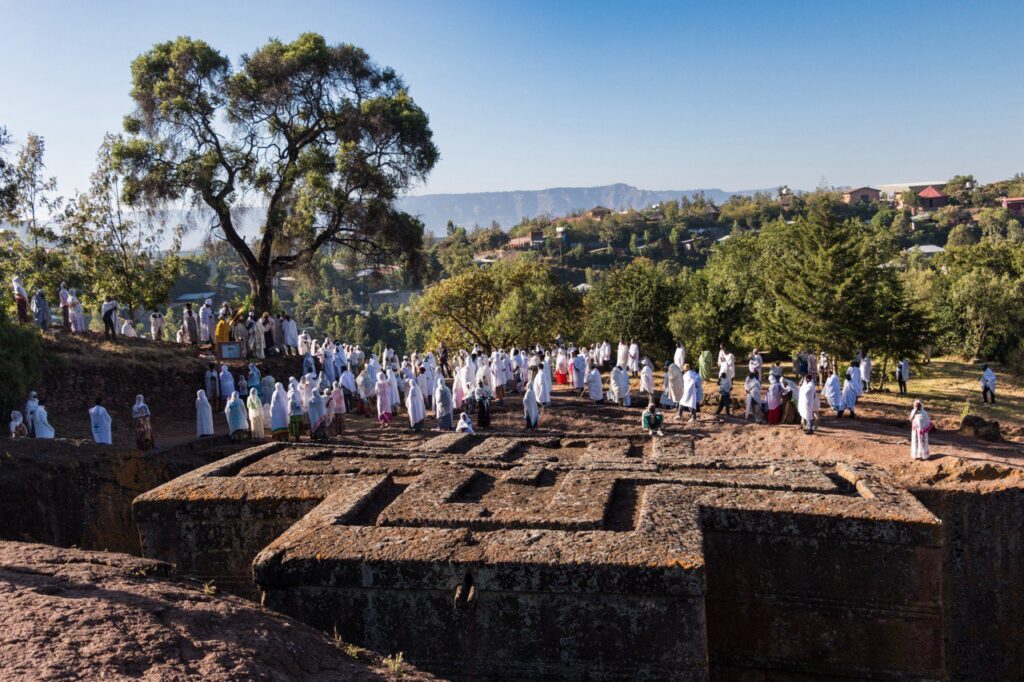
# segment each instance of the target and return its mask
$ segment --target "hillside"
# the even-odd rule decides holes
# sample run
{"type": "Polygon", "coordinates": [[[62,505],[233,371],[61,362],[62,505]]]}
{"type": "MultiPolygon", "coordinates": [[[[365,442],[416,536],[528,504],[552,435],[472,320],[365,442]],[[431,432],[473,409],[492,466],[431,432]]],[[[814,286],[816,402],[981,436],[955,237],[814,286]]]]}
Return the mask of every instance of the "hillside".
{"type": "Polygon", "coordinates": [[[561,216],[578,209],[587,209],[600,205],[614,210],[639,209],[661,202],[701,193],[718,205],[735,194],[748,195],[760,190],[748,190],[729,192],[718,189],[700,189],[656,191],[641,189],[622,183],[603,186],[568,188],[552,188],[539,190],[448,194],[430,194],[403,197],[398,204],[405,211],[420,217],[431,232],[443,236],[448,219],[458,225],[469,226],[476,224],[487,226],[494,220],[507,228],[520,222],[522,218],[532,218],[542,214],[561,216]]]}

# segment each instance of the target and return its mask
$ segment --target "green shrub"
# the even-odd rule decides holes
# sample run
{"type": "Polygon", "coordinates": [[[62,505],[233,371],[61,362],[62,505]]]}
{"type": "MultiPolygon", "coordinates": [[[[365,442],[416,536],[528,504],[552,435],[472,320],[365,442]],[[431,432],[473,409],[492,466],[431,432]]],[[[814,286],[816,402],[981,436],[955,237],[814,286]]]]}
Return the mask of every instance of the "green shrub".
{"type": "Polygon", "coordinates": [[[35,388],[41,378],[42,350],[39,334],[35,329],[0,320],[0,407],[3,411],[0,416],[6,417],[14,409],[22,409],[28,390],[35,388]]]}

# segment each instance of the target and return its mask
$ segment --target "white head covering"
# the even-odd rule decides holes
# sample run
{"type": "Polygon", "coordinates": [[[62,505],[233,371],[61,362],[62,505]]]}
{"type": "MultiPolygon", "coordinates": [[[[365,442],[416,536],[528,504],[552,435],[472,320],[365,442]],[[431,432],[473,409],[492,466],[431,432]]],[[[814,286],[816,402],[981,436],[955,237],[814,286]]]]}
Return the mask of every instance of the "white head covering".
{"type": "Polygon", "coordinates": [[[22,413],[16,410],[11,412],[11,420],[9,426],[9,431],[12,435],[15,432],[18,426],[23,424],[23,418],[22,413]]]}
{"type": "Polygon", "coordinates": [[[147,405],[145,404],[143,394],[136,395],[135,403],[132,409],[132,417],[136,418],[145,416],[146,417],[150,416],[150,411],[147,405]]]}

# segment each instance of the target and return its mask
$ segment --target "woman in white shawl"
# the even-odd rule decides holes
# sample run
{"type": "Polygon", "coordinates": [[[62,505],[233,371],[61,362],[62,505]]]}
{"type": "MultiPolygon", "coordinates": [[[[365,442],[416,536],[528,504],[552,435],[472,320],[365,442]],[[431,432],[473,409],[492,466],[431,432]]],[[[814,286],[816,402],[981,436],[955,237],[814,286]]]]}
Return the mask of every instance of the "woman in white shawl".
{"type": "Polygon", "coordinates": [[[84,315],[84,309],[78,296],[76,288],[69,291],[68,305],[71,330],[74,333],[81,333],[86,331],[84,315]]]}
{"type": "Polygon", "coordinates": [[[335,381],[332,387],[330,404],[329,408],[333,416],[332,420],[335,434],[339,435],[344,432],[344,423],[347,410],[346,402],[344,392],[339,382],[335,381]]]}
{"type": "Polygon", "coordinates": [[[387,379],[390,391],[390,400],[391,410],[393,414],[397,414],[402,403],[402,394],[399,387],[399,383],[397,375],[394,369],[389,368],[387,371],[387,379]]]}
{"type": "Polygon", "coordinates": [[[933,428],[933,424],[921,401],[916,399],[910,416],[911,428],[911,459],[916,460],[926,460],[930,458],[929,441],[929,433],[933,428]]]}
{"type": "Polygon", "coordinates": [[[311,393],[308,404],[308,412],[310,428],[310,440],[326,440],[327,436],[327,414],[324,400],[318,388],[311,393]]]}
{"type": "Polygon", "coordinates": [[[230,397],[227,402],[224,409],[228,425],[228,430],[232,441],[248,440],[251,436],[246,409],[237,392],[232,392],[230,397]]]}
{"type": "Polygon", "coordinates": [[[263,405],[256,388],[250,388],[248,397],[246,403],[251,430],[253,438],[260,439],[264,437],[265,430],[263,405]]]}
{"type": "Polygon", "coordinates": [[[445,383],[443,375],[438,374],[436,381],[436,387],[434,391],[433,402],[435,417],[437,420],[437,429],[440,431],[451,431],[453,426],[453,410],[454,410],[452,393],[445,383]]]}
{"type": "Polygon", "coordinates": [[[132,408],[132,417],[135,423],[136,439],[136,443],[137,449],[144,451],[151,450],[154,446],[154,439],[152,429],[150,411],[144,400],[144,396],[140,394],[136,396],[136,400],[132,408]]]}
{"type": "Polygon", "coordinates": [[[12,438],[28,437],[28,431],[24,421],[23,414],[19,411],[16,410],[11,412],[11,419],[9,423],[9,436],[12,438]]]}
{"type": "Polygon", "coordinates": [[[702,380],[699,373],[694,370],[685,364],[685,372],[683,376],[684,382],[683,395],[678,407],[677,418],[681,418],[683,410],[687,410],[690,414],[690,422],[697,422],[700,405],[703,395],[702,380]]]}
{"type": "Polygon", "coordinates": [[[631,403],[629,388],[629,376],[623,368],[617,366],[612,369],[610,378],[609,395],[611,399],[614,403],[629,407],[631,403]]]}
{"type": "Polygon", "coordinates": [[[598,368],[595,366],[590,371],[587,377],[587,390],[589,398],[596,403],[601,403],[604,399],[604,394],[601,375],[598,368]]]}
{"type": "Polygon", "coordinates": [[[524,417],[527,430],[533,430],[537,428],[539,421],[539,405],[532,387],[529,387],[526,392],[523,399],[524,413],[524,417]]]}
{"type": "Polygon", "coordinates": [[[421,431],[426,412],[425,406],[421,391],[416,381],[409,379],[406,384],[407,389],[406,394],[406,405],[410,426],[413,431],[421,431]]]}
{"type": "Polygon", "coordinates": [[[842,392],[844,406],[849,412],[851,418],[856,418],[855,409],[856,403],[861,391],[859,369],[859,367],[851,367],[847,371],[842,392]]]}
{"type": "Polygon", "coordinates": [[[762,385],[756,373],[750,372],[744,384],[746,394],[744,420],[749,419],[752,413],[756,423],[760,423],[762,419],[761,413],[762,399],[762,385]]]}
{"type": "Polygon", "coordinates": [[[456,432],[473,434],[475,433],[471,419],[465,412],[462,412],[458,423],[456,427],[456,432]]]}
{"type": "Polygon", "coordinates": [[[212,409],[205,390],[201,389],[197,391],[196,408],[197,430],[197,436],[201,437],[214,436],[214,431],[212,409]]]}
{"type": "Polygon", "coordinates": [[[835,372],[830,372],[824,383],[823,392],[827,402],[831,408],[835,411],[837,417],[842,417],[845,407],[844,399],[839,377],[835,372]]]}
{"type": "Polygon", "coordinates": [[[649,359],[645,357],[642,362],[642,367],[640,375],[640,391],[647,394],[648,398],[648,404],[654,404],[655,400],[654,395],[655,391],[654,382],[653,368],[649,359]]]}
{"type": "Polygon", "coordinates": [[[271,434],[273,439],[277,441],[286,441],[288,437],[288,424],[289,420],[288,405],[288,397],[285,391],[282,383],[278,382],[274,385],[270,406],[271,418],[271,434]]]}
{"type": "Polygon", "coordinates": [[[380,372],[375,388],[378,421],[382,429],[389,426],[392,416],[392,406],[390,385],[385,375],[380,372]]]}
{"type": "Polygon", "coordinates": [[[681,368],[677,365],[673,363],[668,366],[666,377],[666,388],[673,407],[678,405],[682,400],[684,389],[684,380],[681,368]]]}
{"type": "Polygon", "coordinates": [[[41,401],[37,407],[33,415],[33,423],[35,431],[35,437],[42,439],[53,439],[55,436],[55,431],[48,421],[48,414],[45,407],[45,403],[41,401]]]}
{"type": "Polygon", "coordinates": [[[820,401],[817,392],[816,384],[811,374],[807,374],[799,386],[797,407],[806,433],[811,434],[814,432],[816,415],[820,408],[820,401]]]}
{"type": "Polygon", "coordinates": [[[547,364],[543,362],[538,365],[538,371],[534,380],[534,390],[538,400],[542,406],[549,406],[551,403],[551,395],[552,379],[551,372],[547,364]]]}

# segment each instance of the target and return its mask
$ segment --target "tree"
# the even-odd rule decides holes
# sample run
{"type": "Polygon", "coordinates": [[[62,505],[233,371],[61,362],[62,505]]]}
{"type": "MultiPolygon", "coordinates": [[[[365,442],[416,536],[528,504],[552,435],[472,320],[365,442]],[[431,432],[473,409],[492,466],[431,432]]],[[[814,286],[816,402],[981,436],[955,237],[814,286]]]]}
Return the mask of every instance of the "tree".
{"type": "Polygon", "coordinates": [[[942,190],[952,202],[957,205],[968,206],[972,203],[971,199],[973,190],[977,187],[977,182],[973,175],[957,175],[946,183],[942,190]]]}
{"type": "Polygon", "coordinates": [[[92,175],[90,191],[76,197],[69,208],[64,225],[65,237],[74,261],[93,289],[94,298],[109,294],[127,307],[133,319],[137,306],[152,309],[166,302],[181,268],[177,253],[180,240],[180,229],[175,232],[167,255],[161,255],[164,238],[164,228],[150,216],[140,216],[148,224],[141,224],[127,215],[121,202],[122,179],[115,169],[110,150],[119,142],[115,137],[107,136],[99,151],[97,168],[92,175]]]}
{"type": "Polygon", "coordinates": [[[887,315],[912,315],[901,289],[894,283],[887,264],[894,255],[891,242],[869,239],[861,221],[838,219],[834,197],[823,195],[809,202],[807,217],[798,218],[792,225],[777,225],[781,242],[791,245],[797,259],[793,268],[775,268],[769,271],[766,288],[775,305],[764,317],[765,325],[792,348],[817,347],[829,350],[833,355],[850,353],[859,348],[880,347],[879,326],[887,315]]]}
{"type": "Polygon", "coordinates": [[[949,233],[947,243],[947,247],[953,247],[966,246],[978,243],[979,239],[978,229],[968,224],[961,224],[954,227],[949,233]]]}
{"type": "Polygon", "coordinates": [[[7,154],[7,149],[11,142],[11,137],[5,127],[0,126],[0,217],[10,217],[15,210],[17,199],[17,186],[15,172],[15,167],[10,161],[7,154]]]}
{"type": "Polygon", "coordinates": [[[635,258],[628,266],[610,271],[592,287],[585,298],[586,320],[586,338],[591,342],[613,339],[636,340],[652,358],[668,357],[673,339],[668,327],[668,311],[674,308],[678,300],[678,290],[665,264],[656,264],[645,258],[635,258]]]}
{"type": "Polygon", "coordinates": [[[947,319],[956,322],[949,327],[951,346],[965,357],[972,358],[1005,354],[1020,336],[1020,325],[1024,318],[1024,288],[1018,278],[1005,274],[1001,276],[984,270],[972,270],[952,283],[946,294],[947,319]]]}
{"type": "Polygon", "coordinates": [[[34,265],[37,270],[43,266],[44,256],[39,242],[52,243],[57,238],[52,229],[52,220],[61,208],[62,200],[56,193],[56,178],[45,176],[45,141],[37,134],[29,133],[26,142],[19,150],[16,161],[9,173],[11,183],[6,191],[9,206],[6,214],[9,219],[26,227],[28,236],[32,239],[34,251],[34,265]]]}
{"type": "Polygon", "coordinates": [[[114,158],[128,177],[124,194],[129,203],[144,202],[151,206],[182,198],[209,207],[215,218],[214,227],[237,253],[247,274],[255,309],[263,312],[271,306],[273,276],[307,264],[320,251],[354,254],[377,263],[401,261],[408,267],[416,267],[423,234],[423,224],[393,206],[400,193],[427,176],[439,157],[425,113],[415,103],[394,70],[376,65],[362,49],[348,44],[328,45],[322,36],[308,32],[289,44],[274,39],[243,58],[237,71],[228,59],[204,42],[185,37],[156,45],[132,63],[134,112],[124,121],[128,137],[114,146],[114,158]],[[251,246],[235,222],[236,210],[254,199],[264,202],[259,236],[251,246]]]}
{"type": "Polygon", "coordinates": [[[478,344],[488,351],[515,346],[525,347],[538,343],[547,343],[561,332],[573,339],[578,333],[580,301],[577,293],[557,280],[549,267],[525,258],[512,261],[500,261],[487,269],[471,269],[427,289],[416,303],[421,326],[430,330],[428,335],[431,345],[443,342],[454,348],[465,347],[478,344]]]}

